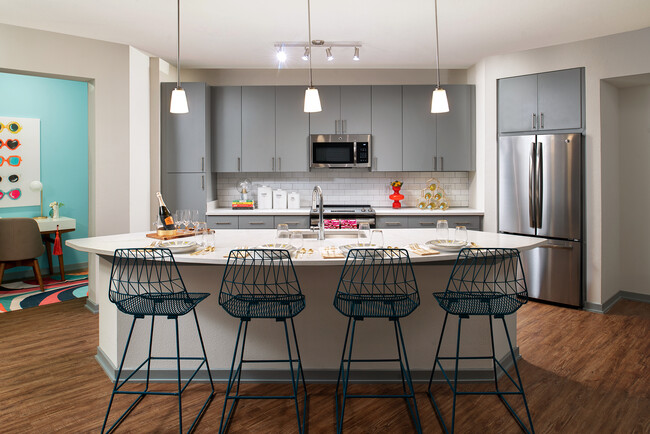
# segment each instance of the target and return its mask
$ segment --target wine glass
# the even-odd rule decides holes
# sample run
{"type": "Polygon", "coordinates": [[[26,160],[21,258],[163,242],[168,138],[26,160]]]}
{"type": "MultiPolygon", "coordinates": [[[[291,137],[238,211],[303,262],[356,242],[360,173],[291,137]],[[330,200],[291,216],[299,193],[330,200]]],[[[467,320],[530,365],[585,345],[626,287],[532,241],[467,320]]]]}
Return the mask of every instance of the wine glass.
{"type": "Polygon", "coordinates": [[[303,247],[304,240],[303,239],[303,234],[299,232],[291,232],[290,237],[290,242],[293,247],[298,251],[303,247]]]}
{"type": "Polygon", "coordinates": [[[194,230],[197,230],[198,225],[200,220],[199,211],[197,210],[191,210],[191,217],[190,217],[194,230]]]}
{"type": "Polygon", "coordinates": [[[180,214],[180,221],[185,227],[186,232],[188,229],[190,217],[189,214],[189,210],[181,210],[179,216],[180,214]]]}
{"type": "Polygon", "coordinates": [[[447,241],[449,238],[449,236],[448,221],[444,219],[441,219],[437,221],[437,225],[436,236],[439,241],[447,241]]]}
{"type": "Polygon", "coordinates": [[[370,243],[378,248],[382,248],[384,244],[384,235],[382,230],[378,230],[376,229],[371,231],[370,243]]]}
{"type": "Polygon", "coordinates": [[[467,228],[464,226],[456,226],[454,233],[454,241],[459,244],[462,243],[463,245],[467,245],[468,241],[468,235],[467,228]]]}
{"type": "Polygon", "coordinates": [[[176,210],[173,215],[173,217],[176,228],[180,229],[181,221],[182,221],[181,212],[180,210],[176,210]]]}
{"type": "Polygon", "coordinates": [[[278,224],[277,226],[276,237],[276,245],[288,244],[290,236],[289,230],[288,228],[288,224],[278,224]]]}
{"type": "Polygon", "coordinates": [[[361,246],[366,246],[369,244],[370,234],[370,228],[369,223],[359,223],[358,228],[358,245],[361,246]]]}

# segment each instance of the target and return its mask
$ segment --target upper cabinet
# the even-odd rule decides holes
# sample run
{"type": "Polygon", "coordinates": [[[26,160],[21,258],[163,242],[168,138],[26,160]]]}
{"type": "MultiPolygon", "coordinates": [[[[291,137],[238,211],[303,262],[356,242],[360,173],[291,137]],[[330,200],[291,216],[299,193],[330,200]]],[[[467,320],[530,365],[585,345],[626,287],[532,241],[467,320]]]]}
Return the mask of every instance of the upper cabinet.
{"type": "Polygon", "coordinates": [[[556,71],[502,79],[498,80],[498,111],[499,133],[505,133],[532,132],[554,130],[577,130],[583,128],[583,84],[581,67],[567,70],[556,71]]]}
{"type": "Polygon", "coordinates": [[[215,87],[211,87],[212,127],[213,162],[212,167],[217,172],[236,172],[241,171],[242,117],[242,88],[237,86],[227,87],[215,87]]]}
{"type": "Polygon", "coordinates": [[[163,173],[184,172],[192,172],[197,173],[204,172],[210,156],[210,124],[209,89],[205,83],[182,83],[188,99],[189,113],[183,114],[170,114],[169,109],[172,90],[176,87],[176,83],[161,83],[161,125],[162,169],[163,173]]]}
{"type": "Polygon", "coordinates": [[[475,171],[475,87],[471,85],[444,85],[447,94],[450,107],[450,112],[436,114],[437,127],[436,132],[436,156],[438,160],[437,171],[475,171]]]}
{"type": "Polygon", "coordinates": [[[322,111],[310,114],[310,134],[368,134],[371,130],[371,86],[320,86],[318,88],[321,101],[322,111]]]}
{"type": "Polygon", "coordinates": [[[402,86],[397,86],[372,86],[372,153],[373,157],[372,166],[374,171],[402,171],[402,86]]]}
{"type": "Polygon", "coordinates": [[[423,85],[421,86],[403,86],[403,121],[402,125],[403,131],[403,164],[402,171],[436,171],[437,141],[437,127],[436,116],[431,113],[431,99],[434,86],[423,85]]]}
{"type": "Polygon", "coordinates": [[[252,87],[242,87],[241,118],[241,126],[242,130],[241,137],[241,171],[246,172],[270,172],[275,170],[275,159],[276,103],[275,88],[268,86],[256,86],[252,87]]]}
{"type": "Polygon", "coordinates": [[[276,92],[275,121],[275,171],[284,172],[308,172],[308,147],[309,125],[309,115],[304,112],[304,100],[305,88],[301,86],[281,86],[275,88],[276,92]]]}

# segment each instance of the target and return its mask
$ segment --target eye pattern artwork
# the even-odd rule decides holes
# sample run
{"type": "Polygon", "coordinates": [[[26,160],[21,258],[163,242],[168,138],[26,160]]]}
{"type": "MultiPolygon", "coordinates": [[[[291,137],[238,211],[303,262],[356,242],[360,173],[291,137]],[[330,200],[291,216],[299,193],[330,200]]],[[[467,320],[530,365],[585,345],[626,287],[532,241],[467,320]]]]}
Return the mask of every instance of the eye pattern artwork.
{"type": "Polygon", "coordinates": [[[34,206],[40,205],[40,192],[29,189],[29,184],[33,181],[40,181],[40,119],[9,117],[0,117],[0,208],[34,206]]]}

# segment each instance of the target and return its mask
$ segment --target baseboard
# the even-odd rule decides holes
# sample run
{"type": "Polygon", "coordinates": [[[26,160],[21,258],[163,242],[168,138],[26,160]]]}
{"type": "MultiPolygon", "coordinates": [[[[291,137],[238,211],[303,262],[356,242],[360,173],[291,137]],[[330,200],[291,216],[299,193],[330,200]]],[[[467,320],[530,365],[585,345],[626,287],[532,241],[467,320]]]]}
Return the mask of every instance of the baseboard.
{"type": "Polygon", "coordinates": [[[584,310],[592,312],[599,313],[603,314],[610,310],[619,300],[624,299],[641,302],[650,303],[650,295],[646,294],[642,294],[625,291],[619,291],[613,296],[604,303],[602,304],[587,302],[585,303],[584,310]]]}
{"type": "Polygon", "coordinates": [[[94,314],[97,314],[99,311],[99,306],[88,298],[86,298],[85,308],[87,309],[94,314]]]}
{"type": "MultiPolygon", "coordinates": [[[[401,383],[400,370],[363,370],[353,370],[350,381],[354,383],[401,383]]],[[[272,370],[248,369],[242,371],[242,381],[258,383],[287,383],[291,381],[289,370],[272,370]]],[[[332,384],[337,382],[338,370],[326,369],[305,369],[305,379],[307,383],[332,384]]],[[[493,381],[493,369],[469,369],[459,370],[458,379],[462,382],[482,382],[493,381]]],[[[117,369],[107,357],[99,346],[95,358],[111,380],[115,381],[117,369]]],[[[150,379],[156,382],[177,382],[177,375],[175,370],[152,370],[150,379]]],[[[428,383],[431,374],[431,370],[411,370],[412,378],[414,383],[428,383]]],[[[211,370],[212,377],[215,382],[227,382],[229,370],[211,370]]],[[[512,358],[508,355],[499,361],[506,370],[510,369],[513,365],[512,358]]],[[[208,377],[206,371],[202,370],[195,376],[195,380],[207,383],[208,377]]],[[[133,376],[133,380],[142,382],[145,378],[145,372],[141,371],[133,376]]],[[[181,371],[182,382],[186,380],[194,371],[189,369],[181,371]]],[[[438,369],[433,381],[439,383],[446,382],[438,369]]],[[[124,370],[120,378],[127,378],[134,370],[124,370]]],[[[519,347],[514,349],[516,359],[520,359],[519,347]]],[[[447,370],[447,375],[453,378],[454,370],[447,370]]]]}

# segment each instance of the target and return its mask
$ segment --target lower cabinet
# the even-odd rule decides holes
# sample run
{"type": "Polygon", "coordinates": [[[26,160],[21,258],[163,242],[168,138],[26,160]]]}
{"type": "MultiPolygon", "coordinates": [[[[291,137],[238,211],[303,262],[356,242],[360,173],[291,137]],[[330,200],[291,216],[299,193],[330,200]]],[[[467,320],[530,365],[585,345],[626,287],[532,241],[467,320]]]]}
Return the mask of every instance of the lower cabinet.
{"type": "Polygon", "coordinates": [[[443,216],[438,215],[434,216],[408,216],[408,228],[436,228],[438,220],[444,219],[448,221],[449,228],[454,228],[457,226],[464,226],[469,230],[474,230],[478,231],[482,230],[482,217],[474,215],[455,215],[443,216]]]}
{"type": "Polygon", "coordinates": [[[274,216],[258,216],[252,215],[250,216],[239,216],[239,229],[269,229],[274,228],[274,216]]]}
{"type": "Polygon", "coordinates": [[[376,216],[376,227],[379,229],[399,229],[408,228],[408,216],[376,216]]]}
{"type": "Polygon", "coordinates": [[[287,224],[290,229],[309,229],[309,216],[272,216],[266,215],[262,216],[258,215],[242,216],[220,216],[210,215],[205,217],[209,228],[214,229],[271,229],[276,228],[278,224],[287,224]]]}
{"type": "Polygon", "coordinates": [[[274,227],[280,224],[287,224],[289,229],[309,229],[309,220],[310,220],[309,216],[274,216],[274,227]]]}
{"type": "Polygon", "coordinates": [[[238,229],[239,227],[238,216],[206,216],[206,221],[209,229],[238,229]]]}

